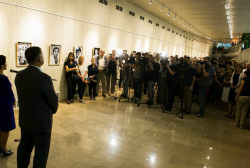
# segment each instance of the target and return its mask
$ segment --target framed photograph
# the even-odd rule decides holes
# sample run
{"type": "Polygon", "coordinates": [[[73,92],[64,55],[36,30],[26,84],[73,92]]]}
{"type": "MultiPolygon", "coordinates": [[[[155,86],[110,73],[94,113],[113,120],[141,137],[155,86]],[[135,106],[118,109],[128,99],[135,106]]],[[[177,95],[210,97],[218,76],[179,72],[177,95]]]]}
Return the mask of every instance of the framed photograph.
{"type": "Polygon", "coordinates": [[[79,57],[82,56],[83,48],[82,46],[75,46],[74,49],[75,61],[79,62],[78,61],[79,57]]]}
{"type": "Polygon", "coordinates": [[[127,50],[123,50],[123,54],[127,54],[127,50]]]}
{"type": "Polygon", "coordinates": [[[95,57],[99,56],[100,52],[100,48],[93,48],[92,54],[92,58],[97,58],[95,57]]]}
{"type": "Polygon", "coordinates": [[[59,66],[60,62],[61,52],[61,45],[53,44],[51,44],[50,47],[49,54],[50,52],[49,59],[49,65],[54,66],[59,66]]]}
{"type": "Polygon", "coordinates": [[[28,42],[17,42],[16,45],[16,66],[28,66],[28,63],[25,57],[25,53],[26,49],[30,48],[32,45],[32,43],[28,42]]]}

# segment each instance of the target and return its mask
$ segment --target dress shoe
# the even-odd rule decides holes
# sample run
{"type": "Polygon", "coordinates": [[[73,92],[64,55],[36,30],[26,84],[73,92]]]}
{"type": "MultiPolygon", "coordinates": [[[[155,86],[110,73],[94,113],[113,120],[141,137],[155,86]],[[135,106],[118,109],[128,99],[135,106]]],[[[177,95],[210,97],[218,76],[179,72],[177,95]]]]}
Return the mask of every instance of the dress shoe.
{"type": "Polygon", "coordinates": [[[203,118],[204,116],[200,114],[199,114],[195,117],[199,118],[203,118]]]}
{"type": "Polygon", "coordinates": [[[8,156],[12,155],[14,153],[9,151],[8,152],[10,153],[5,153],[1,148],[0,150],[0,154],[3,153],[3,155],[8,156]]]}
{"type": "Polygon", "coordinates": [[[93,100],[91,96],[90,99],[91,102],[93,100]]]}
{"type": "Polygon", "coordinates": [[[106,94],[101,95],[104,97],[106,97],[106,94]]]}

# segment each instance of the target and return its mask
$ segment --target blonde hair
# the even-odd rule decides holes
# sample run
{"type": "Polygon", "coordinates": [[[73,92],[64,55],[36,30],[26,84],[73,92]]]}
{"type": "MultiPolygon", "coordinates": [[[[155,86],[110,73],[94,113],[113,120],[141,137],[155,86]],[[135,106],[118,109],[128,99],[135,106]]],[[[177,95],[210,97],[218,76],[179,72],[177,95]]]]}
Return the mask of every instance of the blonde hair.
{"type": "Polygon", "coordinates": [[[84,57],[82,56],[80,56],[79,59],[83,58],[84,60],[84,57]]]}

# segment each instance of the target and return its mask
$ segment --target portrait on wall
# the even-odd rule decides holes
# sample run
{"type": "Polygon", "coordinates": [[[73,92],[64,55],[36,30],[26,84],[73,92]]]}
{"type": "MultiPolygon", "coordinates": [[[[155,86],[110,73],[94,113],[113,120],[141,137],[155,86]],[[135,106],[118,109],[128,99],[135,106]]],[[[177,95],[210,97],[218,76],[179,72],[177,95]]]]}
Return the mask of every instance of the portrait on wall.
{"type": "Polygon", "coordinates": [[[49,65],[56,66],[60,64],[61,50],[61,45],[51,44],[50,47],[49,54],[50,52],[49,59],[49,65]]]}
{"type": "Polygon", "coordinates": [[[123,54],[127,54],[127,50],[123,50],[123,54]]]}
{"type": "Polygon", "coordinates": [[[28,66],[28,63],[25,57],[25,53],[26,49],[30,48],[32,45],[32,43],[28,42],[17,42],[16,47],[16,66],[28,66]]]}
{"type": "Polygon", "coordinates": [[[99,56],[100,50],[100,48],[93,48],[93,53],[92,51],[93,55],[92,53],[92,58],[97,58],[95,57],[99,56]]]}
{"type": "Polygon", "coordinates": [[[78,61],[79,57],[82,56],[83,48],[82,46],[75,46],[74,49],[75,61],[78,61]]]}

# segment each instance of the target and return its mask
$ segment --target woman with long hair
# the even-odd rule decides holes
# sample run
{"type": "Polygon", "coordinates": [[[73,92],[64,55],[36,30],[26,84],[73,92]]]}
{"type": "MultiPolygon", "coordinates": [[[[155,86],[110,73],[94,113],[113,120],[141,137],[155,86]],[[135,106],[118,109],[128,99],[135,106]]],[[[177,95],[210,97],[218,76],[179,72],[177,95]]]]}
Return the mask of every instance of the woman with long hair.
{"type": "Polygon", "coordinates": [[[236,109],[235,97],[237,93],[242,80],[244,76],[243,70],[243,66],[241,64],[237,64],[235,67],[235,71],[232,76],[230,82],[231,83],[229,95],[228,100],[228,114],[227,114],[230,118],[234,118],[234,114],[236,109]],[[235,105],[233,109],[232,111],[232,106],[235,105]]]}
{"type": "Polygon", "coordinates": [[[218,107],[220,107],[220,103],[222,95],[223,82],[224,79],[226,74],[225,71],[226,66],[222,64],[219,64],[220,71],[216,73],[216,76],[214,78],[215,83],[214,88],[215,89],[214,92],[214,96],[215,102],[214,107],[220,108],[218,107]]]}
{"type": "Polygon", "coordinates": [[[7,66],[6,57],[2,55],[0,55],[0,108],[1,106],[0,115],[0,154],[2,153],[6,156],[12,155],[14,153],[10,151],[12,150],[7,150],[7,148],[6,147],[9,135],[9,131],[10,131],[16,128],[14,116],[13,105],[15,105],[15,98],[13,92],[11,88],[12,87],[8,77],[5,76],[3,72],[5,70],[7,70],[7,66]]]}
{"type": "Polygon", "coordinates": [[[72,80],[73,75],[77,75],[78,67],[77,68],[77,63],[74,58],[74,55],[71,51],[68,55],[68,57],[64,65],[66,74],[66,79],[68,90],[68,99],[67,104],[73,103],[74,94],[75,94],[76,85],[76,81],[72,80]]]}
{"type": "Polygon", "coordinates": [[[88,68],[84,63],[84,58],[85,57],[81,56],[80,55],[78,63],[78,67],[79,69],[77,73],[80,78],[79,82],[78,83],[78,87],[79,101],[80,103],[84,103],[85,105],[85,102],[83,100],[84,93],[87,85],[89,83],[88,80],[88,68]]]}

